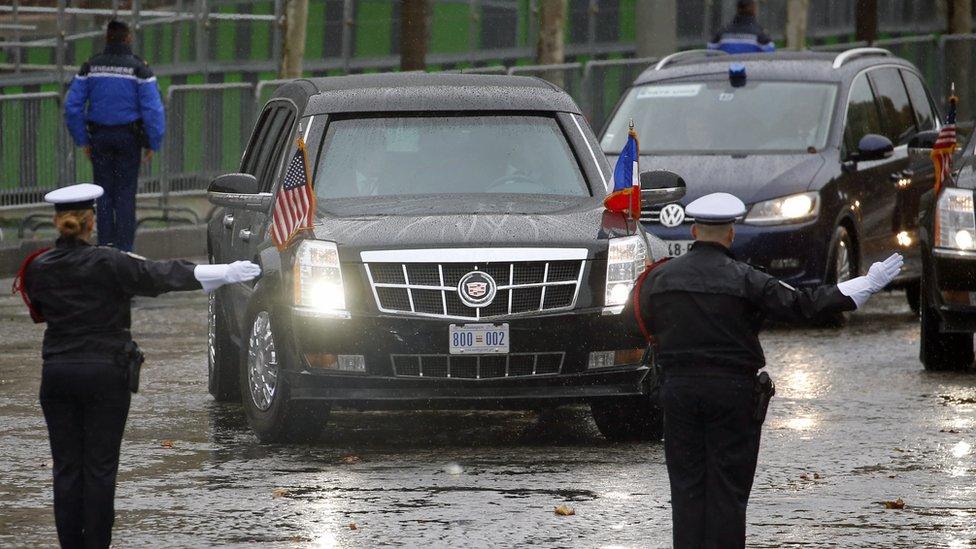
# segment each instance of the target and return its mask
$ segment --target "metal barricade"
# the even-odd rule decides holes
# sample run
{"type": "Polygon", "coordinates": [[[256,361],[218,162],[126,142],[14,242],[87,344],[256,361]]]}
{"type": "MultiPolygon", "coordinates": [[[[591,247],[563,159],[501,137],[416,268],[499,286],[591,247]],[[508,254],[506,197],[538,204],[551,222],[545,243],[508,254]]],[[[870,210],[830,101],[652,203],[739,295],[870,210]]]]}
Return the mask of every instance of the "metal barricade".
{"type": "Polygon", "coordinates": [[[592,61],[587,63],[583,72],[583,109],[595,131],[599,132],[614,108],[624,91],[628,89],[639,75],[658,60],[657,58],[635,58],[592,61]]]}
{"type": "Polygon", "coordinates": [[[293,81],[289,79],[274,79],[272,80],[263,80],[258,82],[255,88],[255,106],[258,108],[262,108],[273,95],[281,85],[293,81]]]}
{"type": "Polygon", "coordinates": [[[64,126],[61,113],[62,99],[57,92],[46,92],[9,95],[0,95],[0,184],[0,208],[25,205],[42,202],[45,193],[67,183],[70,179],[67,132],[64,126]]]}
{"type": "Polygon", "coordinates": [[[583,63],[568,63],[545,65],[535,65],[513,66],[508,69],[508,75],[535,76],[544,79],[568,92],[579,104],[583,96],[582,75],[583,63]]]}
{"type": "Polygon", "coordinates": [[[160,186],[161,221],[173,221],[173,212],[186,212],[170,205],[169,198],[174,194],[198,194],[204,192],[212,178],[222,173],[236,171],[254,120],[254,101],[255,87],[249,83],[229,83],[225,84],[183,85],[170,86],[167,91],[167,129],[163,151],[162,176],[160,186]]]}

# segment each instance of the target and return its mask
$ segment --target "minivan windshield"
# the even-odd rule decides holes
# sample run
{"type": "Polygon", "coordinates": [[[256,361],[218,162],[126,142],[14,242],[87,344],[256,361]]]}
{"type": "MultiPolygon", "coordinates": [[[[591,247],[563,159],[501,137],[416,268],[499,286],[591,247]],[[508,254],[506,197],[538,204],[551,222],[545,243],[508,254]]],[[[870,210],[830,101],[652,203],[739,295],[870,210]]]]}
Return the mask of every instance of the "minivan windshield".
{"type": "Polygon", "coordinates": [[[315,191],[319,199],[429,195],[498,193],[585,196],[590,194],[580,168],[557,121],[551,117],[530,115],[508,116],[450,116],[411,116],[340,119],[329,123],[315,173],[315,191]]]}
{"type": "Polygon", "coordinates": [[[727,80],[695,83],[645,85],[632,88],[607,127],[601,143],[604,151],[610,154],[619,154],[627,140],[629,121],[633,119],[638,134],[641,154],[783,153],[808,151],[811,147],[820,151],[826,144],[838,88],[833,84],[825,83],[767,82],[750,81],[743,87],[732,87],[727,80]]]}

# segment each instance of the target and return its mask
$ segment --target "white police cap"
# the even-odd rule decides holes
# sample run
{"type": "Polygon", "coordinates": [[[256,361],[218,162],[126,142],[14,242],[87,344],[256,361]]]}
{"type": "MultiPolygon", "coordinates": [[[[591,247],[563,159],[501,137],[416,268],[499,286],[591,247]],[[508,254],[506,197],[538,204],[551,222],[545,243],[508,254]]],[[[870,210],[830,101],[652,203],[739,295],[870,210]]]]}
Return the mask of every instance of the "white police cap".
{"type": "Polygon", "coordinates": [[[46,194],[44,198],[45,201],[54,205],[57,212],[58,211],[93,209],[95,199],[103,195],[104,191],[102,187],[94,184],[86,183],[69,186],[57,189],[46,194]]]}
{"type": "Polygon", "coordinates": [[[746,212],[745,204],[737,197],[728,193],[719,192],[706,195],[699,198],[690,203],[686,208],[687,215],[693,217],[696,223],[711,225],[720,225],[732,223],[738,218],[742,217],[746,212]]]}

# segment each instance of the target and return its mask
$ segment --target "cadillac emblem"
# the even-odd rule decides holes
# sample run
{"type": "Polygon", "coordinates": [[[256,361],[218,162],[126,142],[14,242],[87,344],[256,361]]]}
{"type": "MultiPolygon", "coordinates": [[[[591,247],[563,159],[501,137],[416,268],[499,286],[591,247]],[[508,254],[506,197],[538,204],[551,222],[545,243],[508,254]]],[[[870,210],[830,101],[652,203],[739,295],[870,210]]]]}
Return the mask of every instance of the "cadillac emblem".
{"type": "Polygon", "coordinates": [[[488,274],[480,271],[472,271],[461,277],[457,289],[460,300],[466,305],[473,308],[482,308],[492,303],[497,291],[497,285],[495,280],[488,274]]]}

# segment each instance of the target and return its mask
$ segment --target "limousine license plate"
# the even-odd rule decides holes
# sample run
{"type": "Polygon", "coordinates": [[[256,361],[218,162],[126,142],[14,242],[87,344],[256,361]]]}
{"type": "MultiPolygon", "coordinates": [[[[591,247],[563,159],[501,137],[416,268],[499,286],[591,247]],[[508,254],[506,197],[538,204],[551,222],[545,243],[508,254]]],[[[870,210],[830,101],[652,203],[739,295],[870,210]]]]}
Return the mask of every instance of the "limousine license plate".
{"type": "Polygon", "coordinates": [[[449,348],[450,354],[501,354],[508,353],[510,348],[509,337],[509,324],[481,324],[449,325],[449,348]]]}
{"type": "Polygon", "coordinates": [[[687,253],[694,241],[688,240],[690,241],[666,241],[669,257],[677,257],[687,253]]]}

